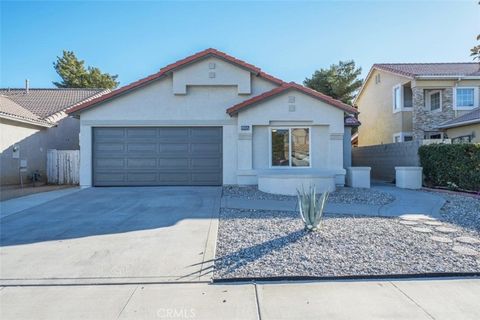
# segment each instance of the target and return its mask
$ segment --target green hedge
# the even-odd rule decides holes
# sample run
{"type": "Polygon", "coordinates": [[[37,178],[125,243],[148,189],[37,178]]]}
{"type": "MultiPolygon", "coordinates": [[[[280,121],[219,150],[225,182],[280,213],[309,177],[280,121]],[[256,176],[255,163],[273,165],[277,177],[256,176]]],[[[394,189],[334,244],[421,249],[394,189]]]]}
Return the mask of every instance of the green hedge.
{"type": "Polygon", "coordinates": [[[434,144],[421,146],[418,151],[423,172],[425,178],[424,183],[428,186],[437,186],[448,187],[452,189],[459,189],[475,191],[480,191],[480,144],[434,144]]]}

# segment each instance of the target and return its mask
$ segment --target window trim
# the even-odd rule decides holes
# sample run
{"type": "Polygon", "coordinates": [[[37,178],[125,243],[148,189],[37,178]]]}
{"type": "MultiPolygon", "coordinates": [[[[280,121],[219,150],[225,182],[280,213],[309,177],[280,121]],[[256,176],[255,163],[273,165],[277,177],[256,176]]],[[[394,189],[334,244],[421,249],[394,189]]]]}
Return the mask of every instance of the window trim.
{"type": "Polygon", "coordinates": [[[312,168],[312,128],[309,126],[301,126],[283,127],[285,126],[279,127],[273,126],[269,128],[268,140],[269,146],[269,169],[300,169],[312,168]],[[308,129],[309,135],[309,166],[292,166],[292,152],[291,135],[292,129],[308,129]],[[289,130],[289,166],[276,166],[272,165],[272,156],[273,152],[272,147],[272,130],[289,130]]]}
{"type": "Polygon", "coordinates": [[[479,89],[478,87],[470,86],[455,86],[454,89],[454,95],[453,109],[462,111],[463,110],[470,111],[479,106],[479,89]],[[457,90],[459,89],[472,89],[473,91],[473,107],[457,106],[457,90]]]}
{"type": "Polygon", "coordinates": [[[442,112],[443,108],[442,91],[443,90],[432,90],[427,92],[426,101],[426,105],[429,111],[434,112],[442,112]],[[440,106],[438,109],[432,110],[431,101],[431,95],[438,93],[439,93],[440,101],[440,106]]]}
{"type": "Polygon", "coordinates": [[[393,113],[395,113],[399,112],[403,110],[403,86],[402,84],[398,84],[392,87],[392,105],[393,113]],[[400,105],[397,109],[396,106],[396,90],[399,89],[400,99],[400,105]]]}

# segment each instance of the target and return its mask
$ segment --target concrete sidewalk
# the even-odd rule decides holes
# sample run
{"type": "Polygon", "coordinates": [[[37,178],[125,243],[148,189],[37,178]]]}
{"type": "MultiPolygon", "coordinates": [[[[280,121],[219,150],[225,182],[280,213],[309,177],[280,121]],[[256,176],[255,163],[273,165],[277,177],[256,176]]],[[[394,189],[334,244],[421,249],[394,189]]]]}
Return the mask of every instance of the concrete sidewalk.
{"type": "Polygon", "coordinates": [[[480,279],[445,279],[440,280],[359,281],[352,281],[288,283],[230,284],[213,285],[197,283],[185,284],[115,285],[93,286],[55,286],[9,287],[0,288],[0,319],[6,319],[196,319],[266,319],[328,319],[332,320],[349,319],[396,319],[423,320],[480,319],[480,305],[477,300],[480,295],[480,279]]]}
{"type": "MultiPolygon", "coordinates": [[[[440,210],[446,201],[443,198],[437,195],[429,193],[411,190],[402,189],[391,186],[382,185],[380,186],[373,186],[372,189],[391,194],[395,197],[394,201],[386,205],[351,204],[339,203],[328,203],[325,210],[326,214],[345,214],[375,216],[394,217],[406,214],[424,214],[436,218],[440,218],[440,210]]],[[[222,208],[246,209],[283,211],[294,211],[298,210],[296,200],[267,200],[249,199],[229,197],[223,197],[221,204],[222,208]]]]}

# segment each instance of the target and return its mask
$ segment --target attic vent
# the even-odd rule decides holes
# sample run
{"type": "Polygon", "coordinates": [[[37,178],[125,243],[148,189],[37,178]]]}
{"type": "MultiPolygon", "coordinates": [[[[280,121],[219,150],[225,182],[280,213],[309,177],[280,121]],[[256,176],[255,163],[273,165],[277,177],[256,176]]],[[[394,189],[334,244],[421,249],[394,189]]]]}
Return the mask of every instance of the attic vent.
{"type": "Polygon", "coordinates": [[[375,83],[378,84],[381,82],[380,74],[377,74],[375,77],[375,83]]]}

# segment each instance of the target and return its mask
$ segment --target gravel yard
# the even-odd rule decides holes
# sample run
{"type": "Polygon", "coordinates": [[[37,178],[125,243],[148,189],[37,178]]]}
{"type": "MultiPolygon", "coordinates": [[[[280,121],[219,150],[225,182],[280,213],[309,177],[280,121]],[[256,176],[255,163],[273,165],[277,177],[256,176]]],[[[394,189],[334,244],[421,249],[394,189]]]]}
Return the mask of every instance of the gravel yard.
{"type": "MultiPolygon", "coordinates": [[[[340,187],[334,192],[330,193],[328,201],[334,203],[362,204],[383,205],[387,204],[393,201],[394,197],[387,193],[370,189],[340,187]]],[[[224,186],[223,191],[223,197],[237,197],[249,199],[270,200],[287,200],[296,199],[296,196],[290,196],[271,194],[260,191],[256,186],[237,186],[231,185],[229,186],[224,186]]]]}
{"type": "MultiPolygon", "coordinates": [[[[427,220],[403,220],[399,218],[332,216],[326,216],[319,232],[309,234],[303,230],[303,224],[296,213],[252,210],[222,209],[220,216],[214,278],[264,277],[281,276],[336,276],[401,274],[447,272],[480,272],[480,239],[470,230],[463,228],[463,224],[427,220]]],[[[460,217],[455,210],[469,210],[473,207],[462,199],[453,199],[446,207],[445,211],[451,222],[455,222],[452,216],[460,217]],[[463,202],[462,209],[457,208],[463,202]]],[[[474,224],[478,223],[478,210],[476,212],[462,215],[462,221],[470,221],[474,224]],[[477,218],[470,218],[476,214],[477,218]]]]}
{"type": "Polygon", "coordinates": [[[442,220],[462,227],[475,233],[480,237],[480,199],[471,197],[438,192],[431,192],[441,196],[447,201],[441,210],[442,220]]]}

